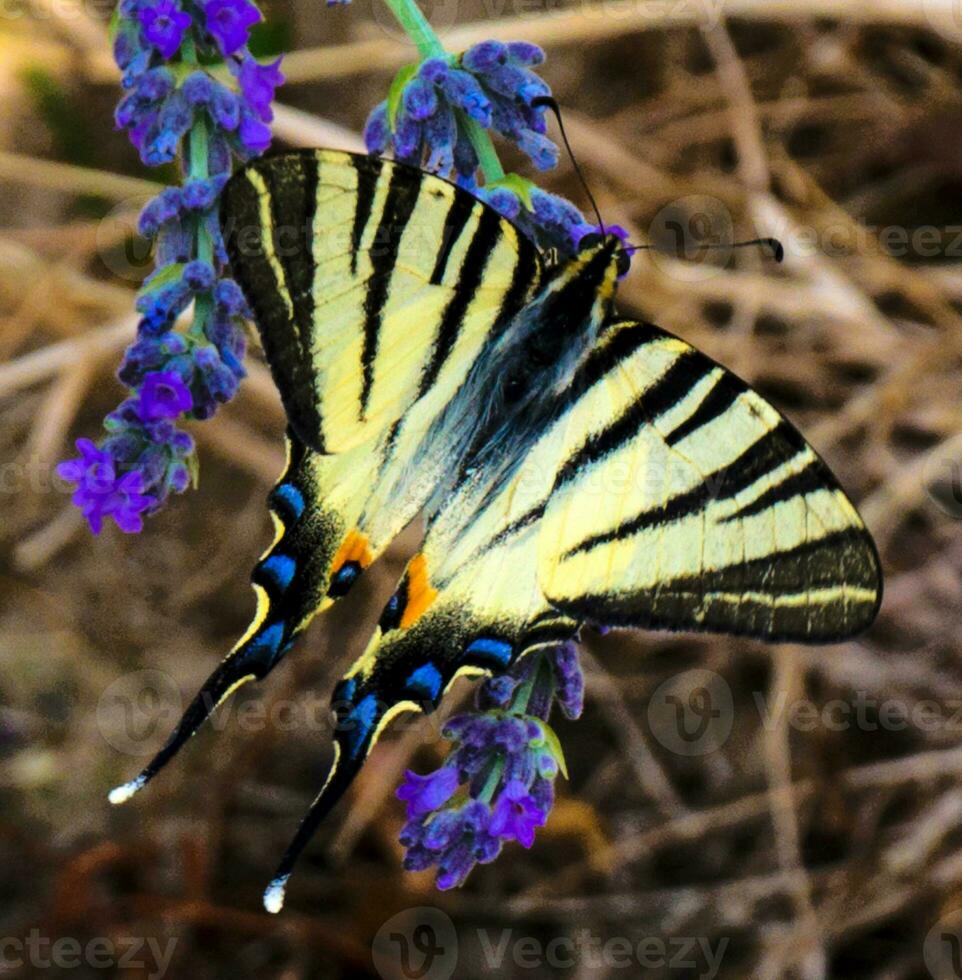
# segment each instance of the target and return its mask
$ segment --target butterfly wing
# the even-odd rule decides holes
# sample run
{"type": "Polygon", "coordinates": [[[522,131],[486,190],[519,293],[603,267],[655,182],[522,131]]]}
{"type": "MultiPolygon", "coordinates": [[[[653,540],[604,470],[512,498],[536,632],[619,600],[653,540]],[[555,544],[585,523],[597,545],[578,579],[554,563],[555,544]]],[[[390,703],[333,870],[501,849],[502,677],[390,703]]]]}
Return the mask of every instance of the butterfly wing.
{"type": "Polygon", "coordinates": [[[111,795],[119,803],[156,774],[222,701],[244,682],[261,679],[273,669],[313,617],[349,590],[358,577],[417,514],[432,487],[424,480],[402,495],[391,493],[400,475],[419,464],[414,455],[424,433],[449,400],[486,343],[508,324],[541,279],[538,250],[493,210],[454,185],[409,167],[341,151],[311,150],[260,159],[237,173],[223,192],[222,226],[233,272],[253,309],[264,348],[288,415],[288,467],[269,499],[277,535],[251,576],[259,605],[248,631],[200,689],[163,748],[138,777],[111,795]]]}
{"type": "Polygon", "coordinates": [[[489,337],[520,308],[539,280],[541,264],[536,248],[494,210],[448,182],[404,165],[340,151],[310,150],[260,158],[236,174],[223,190],[222,220],[231,267],[254,310],[263,345],[291,425],[303,442],[320,452],[337,453],[377,437],[403,416],[413,403],[428,392],[453,392],[489,337]]]}
{"type": "Polygon", "coordinates": [[[270,912],[282,907],[285,885],[297,859],[319,825],[348,788],[386,726],[400,711],[433,711],[456,677],[503,673],[524,652],[563,641],[576,633],[580,622],[549,604],[538,585],[537,564],[538,523],[528,516],[549,491],[553,469],[526,467],[496,489],[479,474],[479,479],[461,483],[432,521],[418,554],[411,559],[365,651],[337,687],[332,698],[339,720],[334,732],[335,756],[328,778],[297,831],[264,897],[270,912]]]}
{"type": "Polygon", "coordinates": [[[562,460],[544,515],[539,547],[540,580],[548,598],[566,614],[606,624],[741,634],[774,640],[832,642],[857,634],[874,620],[881,598],[881,577],[876,549],[857,512],[822,461],[795,430],[775,409],[728,371],[677,338],[652,326],[626,321],[611,325],[590,360],[564,423],[562,460]]]}

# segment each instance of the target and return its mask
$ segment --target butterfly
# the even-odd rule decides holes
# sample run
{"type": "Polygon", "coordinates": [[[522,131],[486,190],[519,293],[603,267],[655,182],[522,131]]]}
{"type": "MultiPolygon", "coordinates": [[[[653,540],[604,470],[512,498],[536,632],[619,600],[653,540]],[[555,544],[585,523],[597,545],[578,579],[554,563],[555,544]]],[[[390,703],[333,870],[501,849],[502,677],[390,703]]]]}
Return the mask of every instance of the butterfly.
{"type": "Polygon", "coordinates": [[[467,191],[415,168],[364,155],[312,149],[259,159],[235,174],[223,190],[221,222],[234,275],[248,299],[288,420],[288,465],[268,499],[277,534],[251,576],[259,607],[248,631],[200,689],[166,744],[138,777],[110,794],[119,803],[144,786],[236,687],[269,675],[313,617],[343,597],[404,527],[420,515],[426,530],[362,654],[332,692],[339,713],[331,772],[296,833],[264,898],[269,910],[278,911],[295,861],[319,823],[347,789],[386,726],[400,711],[433,711],[456,677],[503,673],[526,653],[576,637],[584,624],[738,634],[776,641],[830,643],[854,636],[874,621],[881,599],[881,568],[871,536],[831,473],[793,426],[745,383],[685,342],[655,326],[618,315],[614,297],[627,257],[616,235],[589,234],[571,258],[550,262],[508,221],[467,191]]]}

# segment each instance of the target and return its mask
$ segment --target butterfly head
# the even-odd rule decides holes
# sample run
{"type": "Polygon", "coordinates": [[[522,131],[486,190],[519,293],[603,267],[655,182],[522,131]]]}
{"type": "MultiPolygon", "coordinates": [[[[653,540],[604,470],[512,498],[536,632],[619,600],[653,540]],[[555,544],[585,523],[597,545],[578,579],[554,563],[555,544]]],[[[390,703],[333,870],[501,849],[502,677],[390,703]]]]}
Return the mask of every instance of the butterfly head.
{"type": "Polygon", "coordinates": [[[578,256],[593,258],[597,256],[607,258],[608,262],[606,273],[614,272],[614,280],[620,279],[628,272],[630,265],[630,254],[624,249],[624,242],[620,236],[611,232],[603,233],[591,232],[581,237],[578,246],[578,256]]]}

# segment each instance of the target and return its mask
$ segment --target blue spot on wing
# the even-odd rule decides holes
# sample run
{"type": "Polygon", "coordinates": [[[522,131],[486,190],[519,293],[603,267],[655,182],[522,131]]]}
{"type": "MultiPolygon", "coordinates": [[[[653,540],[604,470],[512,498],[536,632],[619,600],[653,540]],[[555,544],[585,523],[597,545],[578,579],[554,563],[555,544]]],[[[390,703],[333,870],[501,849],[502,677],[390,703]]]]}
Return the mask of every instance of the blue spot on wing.
{"type": "Polygon", "coordinates": [[[442,686],[443,680],[439,670],[433,663],[426,663],[415,669],[404,682],[405,689],[409,694],[423,696],[435,700],[438,696],[442,686]]]}
{"type": "Polygon", "coordinates": [[[332,578],[328,591],[329,596],[336,598],[346,595],[350,589],[360,576],[362,571],[360,564],[355,561],[348,561],[337,570],[332,578]]]}
{"type": "Polygon", "coordinates": [[[357,683],[355,678],[353,677],[340,680],[335,687],[332,696],[332,704],[351,704],[355,695],[357,683]]]}
{"type": "Polygon", "coordinates": [[[371,732],[375,725],[380,713],[376,696],[372,694],[368,694],[360,701],[344,719],[343,724],[348,751],[351,757],[355,757],[368,740],[371,732]]]}
{"type": "Polygon", "coordinates": [[[287,555],[277,554],[271,556],[260,564],[261,571],[269,576],[282,593],[289,587],[297,568],[295,560],[287,555]]]}
{"type": "Polygon", "coordinates": [[[251,653],[267,652],[272,660],[278,655],[285,630],[284,622],[277,622],[262,630],[249,641],[248,650],[251,653]]]}
{"type": "Polygon", "coordinates": [[[275,487],[273,495],[276,500],[282,503],[292,518],[296,520],[303,514],[306,506],[304,498],[300,490],[292,484],[284,483],[275,487]]]}
{"type": "Polygon", "coordinates": [[[496,666],[502,668],[507,667],[511,660],[513,652],[513,647],[511,643],[491,637],[481,637],[471,642],[465,652],[466,656],[492,663],[496,666]]]}

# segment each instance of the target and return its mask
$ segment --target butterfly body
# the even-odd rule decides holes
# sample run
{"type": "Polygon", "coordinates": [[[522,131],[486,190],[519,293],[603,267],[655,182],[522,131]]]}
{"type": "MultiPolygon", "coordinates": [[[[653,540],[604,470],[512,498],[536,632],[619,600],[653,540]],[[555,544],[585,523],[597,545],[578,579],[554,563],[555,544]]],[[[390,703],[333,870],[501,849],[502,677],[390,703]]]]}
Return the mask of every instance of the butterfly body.
{"type": "Polygon", "coordinates": [[[402,710],[433,711],[457,676],[504,672],[530,650],[575,636],[583,623],[725,632],[801,642],[832,642],[862,631],[875,617],[882,591],[877,555],[859,516],[823,463],[791,425],[743,382],[675,336],[617,315],[613,299],[624,261],[617,238],[594,236],[569,260],[547,266],[533,244],[494,211],[461,189],[412,168],[351,154],[320,150],[263,158],[236,174],[224,190],[224,230],[232,268],[250,303],[289,421],[289,464],[269,500],[278,533],[253,572],[259,607],[251,628],[203,687],[161,753],[116,799],[124,799],[150,779],[237,684],[267,675],[312,618],[346,593],[401,529],[420,514],[427,528],[364,652],[333,691],[338,717],[333,768],[282,863],[266,901],[276,911],[294,861],[317,825],[346,789],[386,725],[402,710]]]}

